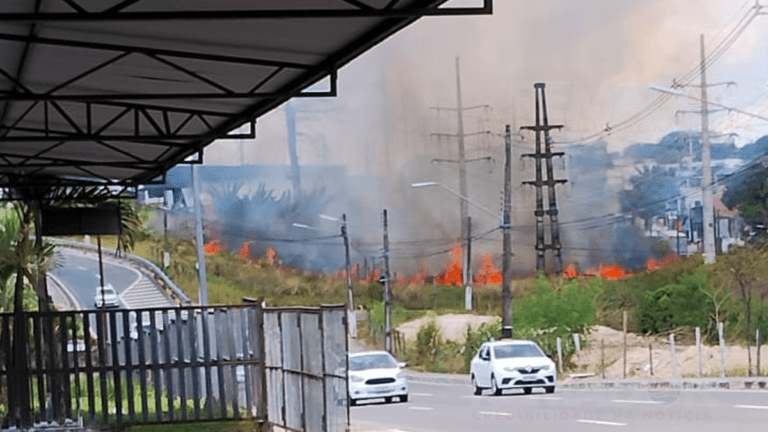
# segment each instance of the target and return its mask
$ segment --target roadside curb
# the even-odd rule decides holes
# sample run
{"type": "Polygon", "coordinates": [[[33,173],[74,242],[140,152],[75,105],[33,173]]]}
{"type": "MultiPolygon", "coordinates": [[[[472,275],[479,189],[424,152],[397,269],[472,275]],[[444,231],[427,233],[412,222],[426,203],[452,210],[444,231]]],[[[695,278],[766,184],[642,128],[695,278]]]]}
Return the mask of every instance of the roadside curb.
{"type": "MultiPolygon", "coordinates": [[[[768,390],[768,377],[756,377],[754,378],[711,378],[677,379],[633,380],[606,380],[575,382],[571,380],[558,382],[557,387],[563,389],[596,390],[650,389],[667,389],[671,388],[685,390],[747,390],[764,391],[768,390]]],[[[458,375],[420,372],[405,369],[404,374],[409,381],[425,383],[442,384],[471,384],[468,375],[458,375]]]]}
{"type": "Polygon", "coordinates": [[[684,379],[661,379],[649,381],[645,380],[605,380],[586,382],[575,382],[569,381],[558,383],[558,387],[565,389],[592,389],[607,390],[614,389],[618,390],[625,389],[663,389],[698,390],[768,390],[768,378],[762,377],[754,378],[706,378],[684,379]]]}

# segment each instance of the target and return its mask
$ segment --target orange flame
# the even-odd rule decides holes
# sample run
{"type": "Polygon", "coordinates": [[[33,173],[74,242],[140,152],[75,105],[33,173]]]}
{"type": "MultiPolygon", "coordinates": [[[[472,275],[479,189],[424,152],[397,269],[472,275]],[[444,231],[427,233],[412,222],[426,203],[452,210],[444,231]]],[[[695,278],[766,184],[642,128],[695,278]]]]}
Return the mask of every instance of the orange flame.
{"type": "Polygon", "coordinates": [[[413,286],[422,285],[426,283],[426,279],[428,275],[428,271],[424,268],[423,268],[409,281],[408,285],[413,286]]]}
{"type": "Polygon", "coordinates": [[[251,260],[250,255],[251,254],[250,247],[250,241],[245,241],[242,246],[240,250],[238,251],[238,255],[243,258],[250,261],[251,260]]]}
{"type": "Polygon", "coordinates": [[[631,275],[631,273],[627,272],[622,266],[618,265],[614,265],[605,267],[601,264],[600,269],[598,274],[602,277],[606,279],[620,279],[625,278],[631,275]]]}
{"type": "Polygon", "coordinates": [[[223,251],[224,250],[223,246],[219,240],[212,240],[205,244],[205,253],[208,255],[213,255],[223,251]]]}
{"type": "Polygon", "coordinates": [[[658,260],[652,257],[647,260],[647,270],[651,271],[656,270],[662,269],[667,267],[673,263],[681,260],[682,259],[678,254],[670,253],[660,260],[658,260]]]}
{"type": "Polygon", "coordinates": [[[569,264],[564,271],[563,274],[564,277],[575,278],[579,276],[578,272],[575,265],[573,264],[569,264]]]}
{"type": "Polygon", "coordinates": [[[268,246],[266,253],[267,253],[266,260],[267,258],[267,263],[272,266],[275,266],[276,262],[276,252],[273,248],[269,247],[268,246]]]}
{"type": "Polygon", "coordinates": [[[503,274],[495,266],[493,262],[493,256],[489,253],[482,254],[483,260],[483,264],[480,270],[473,276],[473,282],[477,284],[495,285],[503,283],[503,274]]]}
{"type": "Polygon", "coordinates": [[[436,284],[448,285],[461,285],[463,280],[462,275],[462,249],[460,246],[451,251],[452,259],[444,274],[438,275],[435,279],[436,284]]]}

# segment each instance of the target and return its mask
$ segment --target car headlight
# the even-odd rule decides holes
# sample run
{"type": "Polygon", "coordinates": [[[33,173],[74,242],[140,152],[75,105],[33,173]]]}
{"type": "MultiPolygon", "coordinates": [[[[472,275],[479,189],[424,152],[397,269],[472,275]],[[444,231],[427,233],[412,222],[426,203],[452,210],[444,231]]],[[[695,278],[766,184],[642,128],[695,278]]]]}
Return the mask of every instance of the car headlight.
{"type": "Polygon", "coordinates": [[[400,380],[404,378],[404,377],[402,373],[403,372],[398,372],[395,377],[398,380],[400,380]]]}
{"type": "Polygon", "coordinates": [[[358,383],[363,381],[365,379],[361,376],[355,375],[350,375],[350,381],[358,383]]]}
{"type": "Polygon", "coordinates": [[[515,370],[515,368],[514,367],[506,366],[502,369],[506,372],[514,372],[515,370]]]}
{"type": "Polygon", "coordinates": [[[540,368],[544,371],[549,371],[552,367],[552,365],[551,364],[547,364],[541,367],[543,368],[540,368]]]}

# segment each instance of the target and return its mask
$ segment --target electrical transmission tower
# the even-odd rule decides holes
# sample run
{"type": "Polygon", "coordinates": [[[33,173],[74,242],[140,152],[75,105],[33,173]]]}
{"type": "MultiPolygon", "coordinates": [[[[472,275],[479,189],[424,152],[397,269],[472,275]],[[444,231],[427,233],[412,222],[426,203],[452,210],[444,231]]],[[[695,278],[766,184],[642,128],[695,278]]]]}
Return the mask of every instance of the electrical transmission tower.
{"type": "Polygon", "coordinates": [[[463,284],[472,286],[470,263],[471,258],[468,252],[470,238],[468,234],[469,213],[467,201],[468,195],[467,189],[466,168],[467,163],[483,160],[489,161],[492,159],[488,156],[471,159],[466,159],[465,142],[465,138],[473,135],[490,134],[490,131],[483,131],[472,133],[465,133],[464,128],[464,112],[470,110],[481,108],[489,109],[490,107],[486,105],[467,107],[463,107],[462,98],[460,72],[460,62],[458,56],[456,59],[456,74],[457,108],[431,107],[432,110],[437,110],[439,118],[440,110],[457,111],[458,129],[457,134],[431,134],[439,137],[443,136],[458,137],[458,160],[433,158],[432,163],[457,163],[459,168],[459,193],[461,197],[460,202],[460,224],[461,238],[465,245],[464,249],[466,257],[464,268],[462,274],[463,284]]]}
{"type": "Polygon", "coordinates": [[[562,265],[561,246],[555,188],[556,184],[564,184],[568,180],[554,179],[552,158],[565,156],[563,152],[552,152],[549,130],[562,128],[562,125],[549,125],[546,104],[545,83],[536,83],[534,86],[536,94],[536,126],[524,126],[520,129],[535,131],[535,153],[524,154],[521,156],[533,158],[536,164],[536,181],[527,181],[522,184],[532,185],[536,187],[536,243],[537,261],[536,265],[537,271],[546,271],[545,255],[547,250],[554,250],[554,270],[557,274],[562,273],[562,265]],[[550,243],[545,242],[545,225],[544,216],[549,216],[550,224],[550,243]],[[548,209],[544,208],[543,186],[548,187],[548,209]],[[546,162],[546,180],[543,179],[542,168],[542,161],[546,162]],[[542,154],[542,131],[544,136],[544,151],[542,154]]]}

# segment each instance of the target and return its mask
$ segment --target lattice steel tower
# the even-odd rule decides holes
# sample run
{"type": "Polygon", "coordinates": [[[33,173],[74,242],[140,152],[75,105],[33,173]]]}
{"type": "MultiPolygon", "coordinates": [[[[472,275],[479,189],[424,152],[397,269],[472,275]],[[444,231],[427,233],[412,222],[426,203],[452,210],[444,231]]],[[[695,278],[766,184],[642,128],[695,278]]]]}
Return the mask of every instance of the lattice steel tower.
{"type": "Polygon", "coordinates": [[[536,83],[534,86],[536,94],[536,126],[524,126],[520,129],[535,131],[535,153],[524,154],[521,156],[534,158],[536,166],[536,181],[527,181],[522,184],[533,185],[536,189],[536,243],[537,261],[536,265],[537,271],[546,271],[545,255],[547,250],[554,250],[554,270],[557,274],[562,273],[562,266],[561,247],[555,186],[559,184],[564,184],[568,180],[554,179],[552,158],[565,156],[563,152],[552,152],[549,130],[562,128],[562,125],[549,125],[546,104],[545,83],[536,83]],[[550,242],[546,243],[545,232],[544,216],[549,216],[550,226],[550,242]],[[543,186],[548,187],[548,208],[544,208],[543,186]],[[542,161],[546,161],[546,180],[543,179],[542,168],[542,161]],[[544,135],[544,153],[542,153],[542,131],[544,135]]]}

